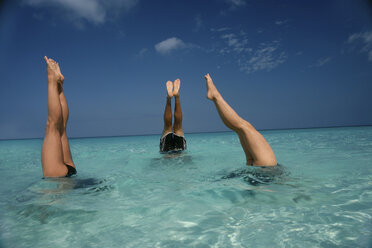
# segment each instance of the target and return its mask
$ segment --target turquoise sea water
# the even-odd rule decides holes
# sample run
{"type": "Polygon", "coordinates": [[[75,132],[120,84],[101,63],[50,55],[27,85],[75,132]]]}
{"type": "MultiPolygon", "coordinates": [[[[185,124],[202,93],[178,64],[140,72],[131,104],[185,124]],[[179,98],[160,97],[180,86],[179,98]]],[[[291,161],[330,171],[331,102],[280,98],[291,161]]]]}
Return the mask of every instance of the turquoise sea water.
{"type": "Polygon", "coordinates": [[[186,135],[188,150],[180,155],[171,156],[159,154],[159,136],[145,136],[75,139],[70,140],[73,157],[79,174],[74,178],[42,179],[40,155],[42,139],[0,141],[0,172],[1,176],[0,191],[0,247],[316,247],[372,247],[372,127],[354,128],[338,128],[268,131],[262,132],[274,150],[281,167],[273,171],[245,166],[245,157],[236,135],[230,132],[186,135]]]}

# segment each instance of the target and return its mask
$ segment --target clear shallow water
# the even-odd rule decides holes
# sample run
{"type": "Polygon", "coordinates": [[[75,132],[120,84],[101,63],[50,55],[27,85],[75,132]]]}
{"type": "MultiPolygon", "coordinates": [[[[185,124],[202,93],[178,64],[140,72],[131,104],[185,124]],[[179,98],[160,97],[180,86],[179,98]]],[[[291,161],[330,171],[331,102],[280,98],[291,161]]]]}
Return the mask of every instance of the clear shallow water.
{"type": "Polygon", "coordinates": [[[268,131],[262,133],[273,148],[282,167],[274,170],[263,170],[245,166],[245,158],[237,137],[232,133],[187,134],[188,151],[174,158],[158,153],[159,136],[148,136],[78,139],[71,139],[71,148],[78,172],[77,178],[42,179],[40,155],[42,140],[26,140],[0,141],[0,171],[2,178],[0,185],[0,247],[372,247],[372,127],[348,128],[268,131]]]}

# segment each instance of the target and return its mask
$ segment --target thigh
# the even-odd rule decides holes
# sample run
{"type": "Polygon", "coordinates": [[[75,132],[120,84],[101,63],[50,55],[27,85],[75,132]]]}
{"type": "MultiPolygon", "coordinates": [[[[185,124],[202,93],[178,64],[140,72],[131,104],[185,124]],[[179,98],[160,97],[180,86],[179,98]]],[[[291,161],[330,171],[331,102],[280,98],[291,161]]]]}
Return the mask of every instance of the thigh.
{"type": "Polygon", "coordinates": [[[182,128],[178,129],[177,130],[175,126],[175,128],[174,133],[179,136],[180,136],[184,137],[184,133],[182,128]]]}
{"type": "Polygon", "coordinates": [[[242,138],[244,141],[254,160],[254,165],[276,165],[276,159],[274,153],[264,137],[250,124],[248,123],[242,133],[242,138]]]}
{"type": "Polygon", "coordinates": [[[47,130],[45,134],[42,150],[42,165],[43,173],[45,177],[59,177],[67,175],[67,168],[63,161],[63,155],[61,139],[58,131],[56,129],[55,131],[51,130],[47,130]]]}
{"type": "Polygon", "coordinates": [[[61,136],[61,142],[63,157],[63,161],[64,163],[72,166],[75,167],[72,157],[71,153],[68,139],[66,134],[65,134],[61,136]]]}
{"type": "Polygon", "coordinates": [[[243,134],[239,134],[238,132],[238,136],[242,147],[244,151],[245,152],[247,165],[252,165],[254,161],[254,159],[252,155],[252,152],[247,144],[247,143],[246,139],[245,139],[243,134]]]}

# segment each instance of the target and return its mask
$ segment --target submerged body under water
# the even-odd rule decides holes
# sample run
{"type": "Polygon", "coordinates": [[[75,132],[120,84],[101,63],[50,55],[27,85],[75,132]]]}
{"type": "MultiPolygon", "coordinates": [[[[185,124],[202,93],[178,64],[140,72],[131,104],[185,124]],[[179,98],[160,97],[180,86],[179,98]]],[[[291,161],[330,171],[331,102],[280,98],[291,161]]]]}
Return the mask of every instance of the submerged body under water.
{"type": "Polygon", "coordinates": [[[277,183],[282,180],[285,180],[285,175],[286,177],[287,173],[282,165],[278,164],[278,166],[272,167],[273,166],[267,167],[262,167],[248,166],[252,168],[249,168],[239,169],[230,173],[227,175],[222,177],[221,179],[226,179],[241,178],[245,181],[251,185],[256,186],[262,184],[277,183]]]}
{"type": "Polygon", "coordinates": [[[0,187],[0,247],[226,247],[372,247],[372,127],[353,128],[339,128],[267,131],[262,132],[274,150],[280,167],[260,167],[246,166],[244,154],[237,136],[230,132],[186,135],[188,147],[183,153],[159,154],[159,136],[153,136],[71,139],[71,147],[78,174],[70,178],[42,179],[40,155],[42,139],[0,141],[0,172],[3,177],[0,187]]]}

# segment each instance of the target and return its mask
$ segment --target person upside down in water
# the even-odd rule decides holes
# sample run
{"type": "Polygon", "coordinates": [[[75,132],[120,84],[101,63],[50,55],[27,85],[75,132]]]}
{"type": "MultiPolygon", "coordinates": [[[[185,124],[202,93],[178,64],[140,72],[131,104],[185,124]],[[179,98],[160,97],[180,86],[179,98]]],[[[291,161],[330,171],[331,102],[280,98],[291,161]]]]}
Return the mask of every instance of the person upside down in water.
{"type": "Polygon", "coordinates": [[[180,101],[180,92],[179,94],[180,86],[180,79],[175,79],[174,83],[171,81],[167,81],[166,86],[167,91],[166,104],[164,114],[164,126],[162,134],[160,141],[160,152],[164,153],[165,152],[175,152],[182,151],[186,149],[186,141],[183,130],[182,125],[182,117],[183,119],[180,101]],[[172,119],[171,100],[174,96],[175,101],[174,118],[174,123],[172,126],[172,119]]]}
{"type": "Polygon", "coordinates": [[[68,120],[69,111],[63,88],[64,78],[60,70],[59,64],[52,59],[46,57],[44,57],[47,67],[48,89],[48,115],[41,155],[42,165],[42,169],[44,177],[68,177],[76,173],[76,168],[71,155],[69,143],[66,133],[66,128],[68,120]]]}
{"type": "Polygon", "coordinates": [[[221,119],[226,126],[234,131],[238,135],[241,144],[246,156],[247,165],[262,166],[277,166],[277,161],[275,155],[272,149],[268,143],[262,135],[254,128],[252,124],[245,120],[240,117],[228,104],[223,98],[217,89],[208,73],[203,77],[205,77],[207,89],[207,98],[212,101],[213,101],[221,119]]]}

